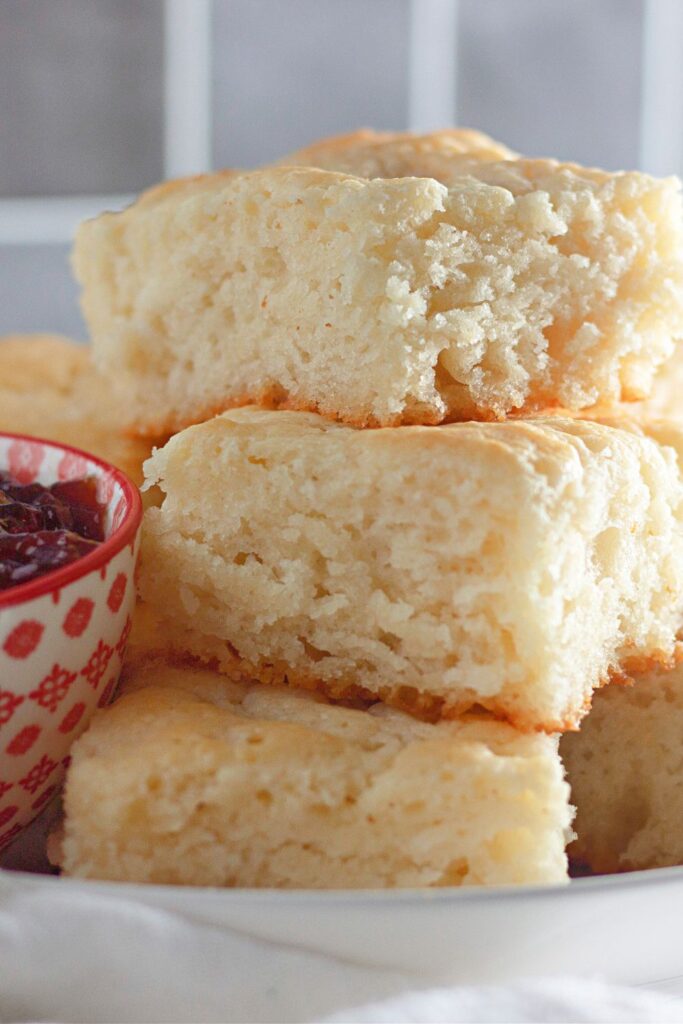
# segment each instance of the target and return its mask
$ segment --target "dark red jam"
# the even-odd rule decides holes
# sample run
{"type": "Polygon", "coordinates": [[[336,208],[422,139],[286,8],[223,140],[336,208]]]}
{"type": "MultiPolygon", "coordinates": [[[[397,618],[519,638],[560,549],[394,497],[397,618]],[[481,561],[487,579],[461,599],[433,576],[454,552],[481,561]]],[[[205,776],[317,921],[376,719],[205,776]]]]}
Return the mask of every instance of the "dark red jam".
{"type": "Polygon", "coordinates": [[[4,471],[0,470],[0,591],[24,583],[69,564],[96,548],[104,539],[105,506],[97,501],[96,481],[93,477],[57,483],[47,487],[37,483],[22,485],[4,471]]]}

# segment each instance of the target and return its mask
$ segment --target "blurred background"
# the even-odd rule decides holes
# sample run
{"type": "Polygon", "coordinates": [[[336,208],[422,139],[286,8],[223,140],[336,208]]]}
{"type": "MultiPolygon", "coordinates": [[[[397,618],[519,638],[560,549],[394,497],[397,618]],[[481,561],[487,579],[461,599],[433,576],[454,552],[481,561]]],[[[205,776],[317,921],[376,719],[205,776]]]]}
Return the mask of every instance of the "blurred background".
{"type": "Polygon", "coordinates": [[[120,208],[138,191],[160,179],[225,166],[251,166],[284,154],[318,137],[364,127],[423,130],[455,124],[480,128],[526,154],[555,156],[612,169],[638,167],[659,174],[683,172],[683,0],[0,0],[0,332],[46,330],[86,337],[68,264],[69,243],[78,220],[107,208],[120,208]]]}

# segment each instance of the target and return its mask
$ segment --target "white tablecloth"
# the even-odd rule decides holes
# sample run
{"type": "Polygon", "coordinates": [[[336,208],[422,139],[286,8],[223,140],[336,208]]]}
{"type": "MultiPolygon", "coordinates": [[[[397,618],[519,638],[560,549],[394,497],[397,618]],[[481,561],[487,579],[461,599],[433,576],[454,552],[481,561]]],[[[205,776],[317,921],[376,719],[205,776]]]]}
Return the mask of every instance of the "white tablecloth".
{"type": "Polygon", "coordinates": [[[0,1017],[1,1021],[176,1022],[346,1021],[437,1022],[683,1021],[683,1002],[641,990],[613,987],[594,980],[565,978],[526,980],[500,987],[415,990],[415,978],[375,970],[248,937],[228,929],[201,925],[131,900],[63,890],[25,890],[0,874],[0,1017]],[[264,984],[258,965],[268,963],[269,984],[264,984]],[[366,1005],[378,992],[389,1001],[366,1005]]]}

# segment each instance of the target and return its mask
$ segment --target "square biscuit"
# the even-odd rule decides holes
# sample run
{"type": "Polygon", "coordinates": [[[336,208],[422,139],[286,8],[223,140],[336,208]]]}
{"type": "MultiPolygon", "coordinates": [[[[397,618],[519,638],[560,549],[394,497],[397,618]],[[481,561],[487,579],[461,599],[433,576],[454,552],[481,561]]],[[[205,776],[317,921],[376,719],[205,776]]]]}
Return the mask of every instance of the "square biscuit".
{"type": "MultiPolygon", "coordinates": [[[[549,160],[481,159],[432,138],[425,155],[417,144],[387,142],[386,167],[379,143],[372,151],[379,170],[403,170],[405,176],[369,178],[310,167],[273,166],[242,175],[228,172],[162,185],[119,214],[105,214],[80,227],[73,258],[98,365],[119,385],[126,425],[143,434],[169,433],[223,409],[249,403],[310,410],[360,426],[496,418],[561,406],[575,411],[602,402],[648,395],[654,374],[683,335],[683,222],[679,182],[635,173],[607,173],[549,160]],[[412,161],[428,177],[411,176],[412,161]]],[[[373,172],[360,153],[357,169],[373,172]]],[[[352,159],[346,147],[340,167],[352,159]]]]}
{"type": "Polygon", "coordinates": [[[32,334],[0,338],[0,430],[42,438],[85,450],[121,469],[137,484],[142,483],[142,464],[150,454],[151,444],[123,433],[119,421],[119,405],[108,386],[93,368],[89,347],[56,335],[32,334]]]}
{"type": "MultiPolygon", "coordinates": [[[[681,751],[683,744],[683,644],[677,644],[673,666],[636,673],[622,685],[613,684],[596,694],[590,712],[577,732],[562,737],[560,747],[572,789],[572,800],[577,805],[576,839],[569,848],[570,857],[583,868],[599,874],[683,864],[683,787],[681,783],[681,751]]],[[[671,449],[683,468],[683,423],[674,419],[651,419],[644,415],[639,419],[622,420],[620,425],[671,449]]]]}
{"type": "Polygon", "coordinates": [[[320,689],[333,698],[362,695],[431,716],[453,715],[478,704],[526,729],[562,730],[576,725],[587,709],[593,689],[628,665],[670,658],[683,609],[683,491],[674,451],[638,433],[588,421],[559,418],[360,430],[307,413],[239,409],[177,434],[145,464],[147,480],[160,485],[164,503],[144,516],[140,586],[142,597],[161,614],[170,645],[218,665],[230,676],[320,689]]]}
{"type": "Polygon", "coordinates": [[[518,734],[508,725],[479,716],[433,726],[377,704],[367,711],[329,705],[322,698],[293,690],[227,682],[216,673],[157,660],[138,665],[125,683],[123,696],[110,708],[97,713],[88,731],[74,745],[65,791],[65,820],[58,858],[65,873],[75,877],[172,884],[327,889],[559,883],[567,880],[565,849],[572,815],[555,736],[518,734]]]}
{"type": "Polygon", "coordinates": [[[572,790],[572,801],[577,806],[576,839],[568,849],[573,860],[596,873],[609,873],[683,864],[683,784],[681,778],[681,752],[683,748],[683,651],[682,647],[677,665],[670,669],[657,669],[634,677],[630,685],[610,685],[596,695],[591,712],[584,720],[579,732],[564,736],[561,741],[561,751],[572,790]]]}

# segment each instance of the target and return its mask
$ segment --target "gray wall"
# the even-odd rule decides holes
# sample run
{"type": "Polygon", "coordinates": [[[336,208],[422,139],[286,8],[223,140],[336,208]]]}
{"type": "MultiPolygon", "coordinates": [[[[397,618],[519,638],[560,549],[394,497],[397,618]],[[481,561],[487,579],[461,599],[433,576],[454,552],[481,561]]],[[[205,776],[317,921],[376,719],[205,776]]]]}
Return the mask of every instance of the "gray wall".
{"type": "MultiPolygon", "coordinates": [[[[135,192],[164,176],[164,0],[1,0],[0,5],[0,218],[3,199],[135,192]]],[[[297,0],[214,0],[212,8],[212,164],[247,166],[276,157],[320,135],[346,131],[361,125],[399,129],[409,126],[411,31],[423,0],[297,0]]],[[[452,70],[459,123],[485,129],[524,153],[553,155],[610,168],[638,165],[644,10],[642,0],[459,0],[452,70]]],[[[84,335],[66,261],[67,243],[3,245],[0,219],[0,331],[50,329],[84,335]]]]}

